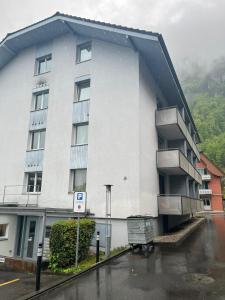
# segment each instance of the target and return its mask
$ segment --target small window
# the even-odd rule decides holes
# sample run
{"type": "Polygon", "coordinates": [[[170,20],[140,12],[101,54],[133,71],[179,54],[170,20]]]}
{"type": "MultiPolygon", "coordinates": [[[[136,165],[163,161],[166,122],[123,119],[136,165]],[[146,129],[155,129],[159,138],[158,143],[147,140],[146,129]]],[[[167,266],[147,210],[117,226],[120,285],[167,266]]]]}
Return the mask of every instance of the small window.
{"type": "Polygon", "coordinates": [[[51,228],[51,226],[46,226],[45,233],[45,238],[50,238],[51,228]]]}
{"type": "Polygon", "coordinates": [[[51,68],[51,64],[52,56],[50,53],[49,55],[47,55],[43,57],[37,59],[36,62],[36,74],[39,74],[37,75],[44,73],[49,72],[51,68]]]}
{"type": "Polygon", "coordinates": [[[42,172],[33,172],[31,173],[27,173],[27,192],[31,192],[32,193],[37,192],[41,192],[42,180],[42,172]]]}
{"type": "Polygon", "coordinates": [[[72,182],[72,191],[75,192],[85,192],[86,190],[86,183],[87,169],[77,169],[75,170],[71,170],[72,182]]]}
{"type": "Polygon", "coordinates": [[[83,101],[91,99],[90,98],[90,80],[85,80],[87,81],[83,81],[76,83],[76,95],[75,100],[79,102],[79,101],[83,101]]]}
{"type": "Polygon", "coordinates": [[[74,126],[74,145],[83,145],[88,144],[88,124],[83,124],[85,125],[78,125],[74,126]]]}
{"type": "Polygon", "coordinates": [[[0,239],[7,238],[7,234],[8,224],[0,224],[0,239]]]}
{"type": "Polygon", "coordinates": [[[33,110],[37,110],[46,109],[48,106],[48,101],[49,91],[44,91],[33,95],[33,110]]]}
{"type": "Polygon", "coordinates": [[[33,150],[44,149],[45,143],[45,130],[39,130],[35,131],[31,131],[30,136],[31,134],[30,139],[30,149],[33,150]]]}
{"type": "Polygon", "coordinates": [[[86,44],[79,45],[77,48],[77,61],[78,63],[86,61],[91,59],[92,55],[91,43],[84,43],[86,44]]]}

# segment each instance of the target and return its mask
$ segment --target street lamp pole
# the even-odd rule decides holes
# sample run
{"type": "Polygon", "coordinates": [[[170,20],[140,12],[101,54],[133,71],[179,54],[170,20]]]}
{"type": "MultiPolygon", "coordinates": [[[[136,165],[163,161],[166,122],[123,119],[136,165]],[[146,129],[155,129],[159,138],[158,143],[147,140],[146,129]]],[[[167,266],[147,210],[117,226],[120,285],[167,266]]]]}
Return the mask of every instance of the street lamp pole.
{"type": "Polygon", "coordinates": [[[108,258],[110,254],[111,244],[111,187],[114,185],[108,184],[105,185],[106,189],[106,237],[105,254],[108,258]]]}

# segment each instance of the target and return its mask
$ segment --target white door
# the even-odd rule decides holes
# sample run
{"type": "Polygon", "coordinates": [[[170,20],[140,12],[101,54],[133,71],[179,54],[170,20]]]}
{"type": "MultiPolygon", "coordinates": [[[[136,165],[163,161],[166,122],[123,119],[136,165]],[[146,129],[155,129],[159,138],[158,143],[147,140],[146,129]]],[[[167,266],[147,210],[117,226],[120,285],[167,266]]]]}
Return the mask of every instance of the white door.
{"type": "Polygon", "coordinates": [[[203,199],[204,205],[204,210],[211,210],[211,202],[209,198],[205,198],[207,199],[203,199]]]}

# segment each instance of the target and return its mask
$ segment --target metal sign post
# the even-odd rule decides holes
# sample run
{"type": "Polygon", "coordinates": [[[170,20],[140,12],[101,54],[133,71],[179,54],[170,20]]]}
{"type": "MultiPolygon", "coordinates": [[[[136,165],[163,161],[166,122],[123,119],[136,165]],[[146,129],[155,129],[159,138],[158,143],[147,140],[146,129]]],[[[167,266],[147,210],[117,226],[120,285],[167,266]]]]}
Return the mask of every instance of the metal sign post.
{"type": "Polygon", "coordinates": [[[73,208],[74,212],[78,214],[77,225],[77,233],[76,248],[76,252],[75,265],[77,268],[78,264],[79,248],[79,244],[80,226],[80,213],[85,213],[86,209],[86,192],[76,192],[74,193],[74,197],[73,208]]]}
{"type": "Polygon", "coordinates": [[[78,212],[77,230],[77,234],[76,247],[76,254],[75,267],[79,266],[78,265],[78,256],[79,244],[79,240],[80,226],[80,215],[78,212]]]}

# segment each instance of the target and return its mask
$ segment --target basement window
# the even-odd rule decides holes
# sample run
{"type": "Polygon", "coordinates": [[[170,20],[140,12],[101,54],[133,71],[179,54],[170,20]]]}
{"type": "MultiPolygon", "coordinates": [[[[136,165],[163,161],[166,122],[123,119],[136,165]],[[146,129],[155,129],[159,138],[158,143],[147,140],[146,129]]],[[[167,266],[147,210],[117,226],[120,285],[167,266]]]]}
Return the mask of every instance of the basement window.
{"type": "Polygon", "coordinates": [[[3,239],[9,238],[8,237],[8,231],[7,233],[8,229],[8,224],[0,224],[0,240],[3,239]]]}

